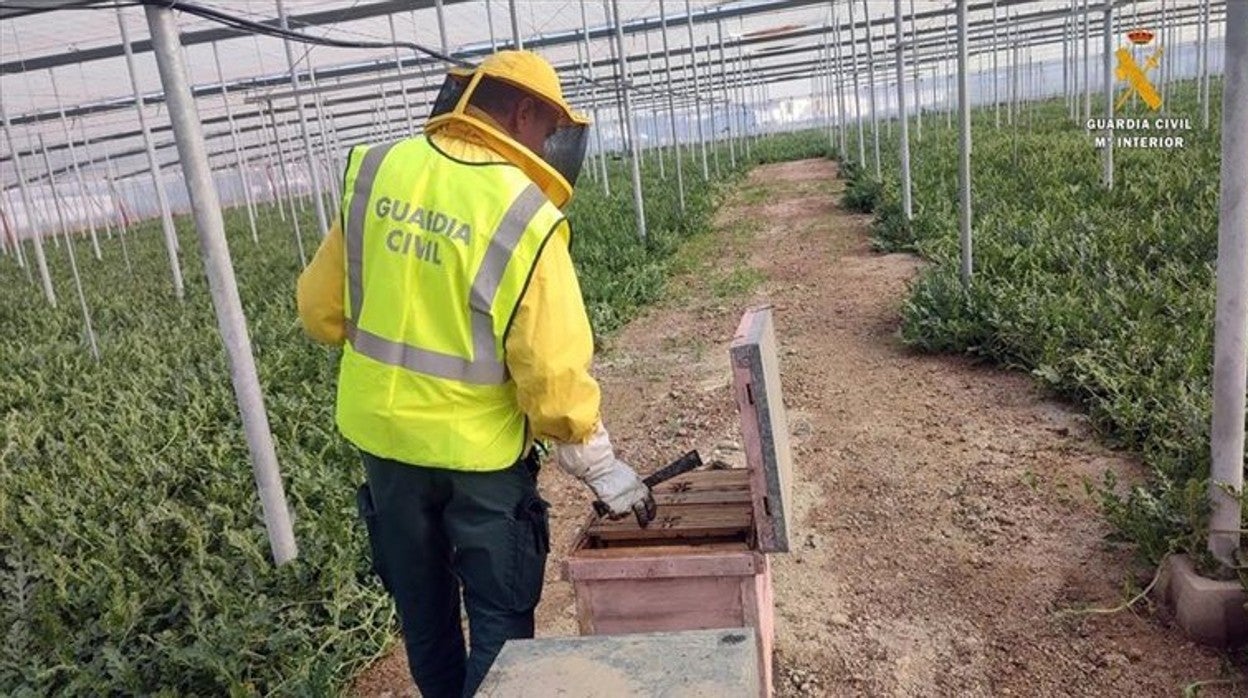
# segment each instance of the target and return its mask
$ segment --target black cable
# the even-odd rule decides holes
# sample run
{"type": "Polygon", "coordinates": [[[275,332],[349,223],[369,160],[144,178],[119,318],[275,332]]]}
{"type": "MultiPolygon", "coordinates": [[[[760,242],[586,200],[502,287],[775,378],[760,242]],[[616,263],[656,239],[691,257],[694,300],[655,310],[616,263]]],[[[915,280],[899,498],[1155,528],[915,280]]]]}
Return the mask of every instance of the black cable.
{"type": "Polygon", "coordinates": [[[350,41],[314,36],[293,30],[289,30],[237,16],[212,8],[181,0],[116,0],[106,3],[96,0],[81,0],[80,2],[50,7],[43,5],[27,5],[3,2],[3,8],[37,12],[53,10],[95,10],[148,5],[168,8],[207,19],[244,32],[297,41],[302,43],[342,48],[383,49],[403,48],[411,50],[418,55],[422,53],[430,57],[457,65],[471,68],[475,66],[467,60],[446,54],[413,42],[394,42],[350,41]]]}

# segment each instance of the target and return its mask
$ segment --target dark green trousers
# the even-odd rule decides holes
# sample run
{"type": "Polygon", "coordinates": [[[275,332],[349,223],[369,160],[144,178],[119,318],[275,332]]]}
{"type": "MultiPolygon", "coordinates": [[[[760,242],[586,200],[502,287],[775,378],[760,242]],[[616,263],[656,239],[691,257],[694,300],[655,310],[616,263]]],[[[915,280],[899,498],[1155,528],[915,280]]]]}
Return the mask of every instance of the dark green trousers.
{"type": "Polygon", "coordinates": [[[473,695],[507,639],[533,637],[535,608],[541,596],[545,561],[549,550],[548,505],[536,492],[537,457],[523,460],[500,472],[473,473],[404,464],[362,453],[368,482],[358,491],[358,507],[368,529],[374,570],[396,603],[412,676],[424,698],[459,698],[473,695]],[[466,651],[461,619],[461,601],[467,612],[470,642],[466,651]]]}

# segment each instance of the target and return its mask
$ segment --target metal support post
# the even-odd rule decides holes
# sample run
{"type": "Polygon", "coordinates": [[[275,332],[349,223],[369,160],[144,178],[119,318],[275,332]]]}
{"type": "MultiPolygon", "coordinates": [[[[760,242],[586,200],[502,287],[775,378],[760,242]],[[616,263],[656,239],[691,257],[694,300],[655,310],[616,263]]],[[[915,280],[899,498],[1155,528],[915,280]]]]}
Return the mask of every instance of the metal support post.
{"type": "MultiPolygon", "coordinates": [[[[910,171],[910,155],[908,139],[908,118],[904,77],[904,46],[901,40],[903,33],[901,0],[894,0],[894,28],[896,40],[896,57],[895,61],[897,82],[897,99],[898,109],[901,179],[902,201],[904,218],[908,222],[913,219],[910,171]]],[[[965,99],[964,91],[961,98],[965,99]]]]}
{"type": "Polygon", "coordinates": [[[53,170],[46,145],[40,136],[39,142],[50,188],[62,236],[65,242],[76,292],[84,322],[84,331],[93,359],[98,362],[100,358],[99,351],[89,309],[86,302],[75,254],[74,243],[70,235],[65,218],[61,201],[53,174],[53,170]]]}
{"type": "Polygon", "coordinates": [[[163,233],[175,296],[179,300],[184,299],[184,284],[178,258],[178,246],[175,228],[152,138],[143,109],[143,100],[136,74],[132,47],[130,42],[121,7],[115,9],[131,84],[135,97],[135,108],[144,141],[147,161],[160,212],[163,233]]]}
{"type": "Polygon", "coordinates": [[[78,157],[66,115],[57,85],[57,80],[53,69],[49,68],[48,73],[63,132],[76,181],[81,199],[80,209],[85,217],[85,221],[89,229],[94,257],[98,260],[102,259],[92,208],[93,197],[85,182],[79,163],[78,157]]]}
{"type": "Polygon", "coordinates": [[[111,160],[106,153],[105,161],[107,176],[107,187],[114,205],[118,210],[118,233],[124,260],[128,273],[133,273],[132,265],[128,253],[128,246],[126,238],[128,234],[128,225],[123,203],[116,184],[116,174],[111,160]]]}
{"type": "Polygon", "coordinates": [[[701,152],[701,158],[702,172],[704,181],[709,181],[709,172],[706,140],[704,130],[701,106],[702,98],[698,75],[697,46],[694,39],[692,13],[690,0],[685,0],[685,6],[689,41],[690,65],[693,81],[695,114],[699,144],[701,152]]]}
{"type": "MultiPolygon", "coordinates": [[[[290,73],[290,79],[293,91],[295,92],[294,99],[299,121],[304,148],[308,162],[308,170],[313,192],[317,221],[323,237],[329,235],[329,224],[325,211],[320,180],[315,163],[316,158],[312,144],[302,97],[299,93],[299,82],[291,43],[288,38],[284,38],[283,42],[290,73]]],[[[283,6],[283,0],[275,0],[281,28],[285,31],[289,30],[288,19],[283,6]]]]}
{"type": "MultiPolygon", "coordinates": [[[[292,189],[287,165],[284,155],[284,149],[277,128],[277,124],[271,101],[266,100],[265,109],[269,118],[272,137],[272,144],[277,153],[280,173],[288,204],[290,208],[290,215],[294,230],[301,267],[308,265],[300,227],[298,213],[295,208],[295,201],[296,197],[292,189]]],[[[278,204],[280,209],[281,202],[279,197],[278,204]]]]}
{"type": "Polygon", "coordinates": [[[1114,181],[1113,148],[1114,131],[1112,127],[1114,112],[1113,86],[1114,82],[1113,59],[1113,0],[1106,0],[1104,5],[1103,28],[1103,46],[1105,109],[1105,114],[1107,121],[1106,139],[1103,155],[1103,183],[1107,189],[1113,189],[1114,181]]]}
{"type": "Polygon", "coordinates": [[[1084,93],[1084,121],[1086,122],[1091,119],[1092,99],[1091,66],[1092,62],[1091,43],[1091,25],[1090,0],[1083,0],[1083,17],[1084,25],[1083,48],[1083,71],[1084,93]]]}
{"type": "MultiPolygon", "coordinates": [[[[683,158],[680,149],[677,132],[674,90],[667,89],[669,121],[672,139],[680,210],[684,213],[686,206],[682,162],[683,158]]],[[[659,0],[660,21],[663,49],[665,74],[671,77],[671,65],[665,8],[665,0],[659,0]]]]}
{"type": "Polygon", "coordinates": [[[969,0],[957,0],[958,20],[958,58],[959,144],[959,217],[961,260],[961,279],[964,286],[970,286],[973,270],[972,241],[971,231],[972,225],[972,200],[970,158],[972,146],[970,106],[967,87],[968,59],[968,22],[967,17],[969,0]]]}
{"type": "Polygon", "coordinates": [[[876,100],[876,84],[873,45],[873,38],[870,25],[871,21],[867,0],[863,0],[863,4],[867,49],[868,76],[869,90],[869,100],[868,104],[872,123],[873,151],[876,180],[882,179],[882,173],[879,143],[879,127],[876,100]]]}
{"type": "Polygon", "coordinates": [[[922,143],[923,112],[920,91],[920,84],[919,62],[917,52],[917,46],[918,40],[914,0],[909,1],[911,50],[910,54],[912,65],[913,93],[916,122],[916,142],[922,143]]]}
{"type": "Polygon", "coordinates": [[[0,103],[0,119],[3,123],[6,140],[17,181],[26,219],[35,251],[35,259],[45,297],[48,303],[55,308],[58,304],[48,269],[43,244],[43,232],[36,217],[36,210],[26,182],[19,153],[14,143],[10,121],[2,103],[0,103]]]}
{"type": "Polygon", "coordinates": [[[229,362],[231,378],[246,436],[274,560],[279,565],[295,559],[297,549],[255,365],[247,326],[236,285],[217,194],[210,170],[202,130],[180,51],[178,33],[171,9],[149,5],[145,9],[158,67],[165,90],[170,117],[199,235],[201,252],[222,339],[229,362]]]}
{"type": "Polygon", "coordinates": [[[523,49],[524,47],[518,21],[518,15],[516,5],[516,0],[509,0],[509,11],[511,24],[512,28],[514,48],[519,49],[523,49]]]}
{"type": "Polygon", "coordinates": [[[857,52],[856,25],[854,13],[855,2],[849,1],[850,36],[854,98],[856,131],[858,150],[858,160],[857,164],[861,167],[865,167],[866,163],[865,152],[865,139],[863,129],[862,111],[861,104],[860,75],[857,52]]]}
{"type": "Polygon", "coordinates": [[[443,0],[435,0],[436,16],[438,25],[441,51],[444,55],[449,55],[450,53],[446,30],[444,13],[443,0]]]}
{"type": "Polygon", "coordinates": [[[847,112],[845,102],[845,94],[844,71],[841,48],[841,37],[839,19],[836,15],[836,10],[834,5],[832,20],[834,53],[835,61],[838,119],[838,133],[840,158],[848,159],[846,132],[846,122],[847,112]]]}
{"type": "Polygon", "coordinates": [[[1243,492],[1245,437],[1245,395],[1248,366],[1248,3],[1228,1],[1224,39],[1224,74],[1221,123],[1222,140],[1213,378],[1212,457],[1209,484],[1212,509],[1210,524],[1209,551],[1224,565],[1237,568],[1244,563],[1238,556],[1243,525],[1240,498],[1243,492]]]}
{"type": "MultiPolygon", "coordinates": [[[[1202,123],[1204,130],[1209,128],[1211,116],[1210,111],[1211,94],[1210,85],[1209,55],[1210,35],[1211,30],[1210,23],[1210,7],[1209,0],[1202,0],[1201,5],[1202,18],[1201,23],[1202,29],[1200,47],[1200,79],[1202,98],[1202,123]]],[[[1229,7],[1228,9],[1228,30],[1230,27],[1229,7]]]]}
{"type": "MultiPolygon", "coordinates": [[[[604,193],[609,198],[611,194],[607,166],[607,155],[603,144],[602,129],[598,108],[597,89],[595,88],[591,97],[592,106],[591,111],[599,165],[601,169],[601,181],[604,193]]],[[[587,0],[580,0],[580,7],[582,23],[583,37],[588,75],[592,84],[595,80],[594,71],[594,63],[590,50],[590,41],[585,2],[587,0]]]]}
{"type": "Polygon", "coordinates": [[[722,27],[722,19],[716,19],[716,26],[719,48],[720,74],[726,111],[725,116],[726,127],[730,156],[730,165],[735,171],[736,165],[736,148],[734,135],[733,120],[731,112],[732,106],[732,97],[729,85],[727,64],[725,58],[724,41],[722,27]]]}
{"type": "Polygon", "coordinates": [[[258,244],[258,235],[254,208],[247,171],[247,164],[242,154],[236,125],[233,116],[220,61],[218,43],[214,41],[212,45],[213,56],[218,80],[220,84],[222,100],[235,156],[235,161],[239,174],[253,243],[258,244]]]}
{"type": "Polygon", "coordinates": [[[618,0],[611,0],[611,6],[617,52],[619,58],[620,82],[624,112],[628,117],[623,123],[630,146],[632,179],[634,204],[639,238],[643,241],[647,240],[647,230],[641,184],[640,167],[640,159],[637,140],[634,133],[632,119],[633,114],[629,92],[630,83],[629,70],[624,50],[622,25],[619,18],[618,0]]]}
{"type": "Polygon", "coordinates": [[[992,25],[991,40],[992,62],[992,89],[994,109],[994,127],[1000,129],[1000,106],[999,89],[998,66],[998,14],[997,10],[998,4],[998,0],[992,0],[992,25]]]}
{"type": "MultiPolygon", "coordinates": [[[[710,98],[709,118],[713,147],[712,154],[717,178],[721,176],[720,149],[720,135],[717,124],[716,113],[715,81],[713,67],[708,65],[708,91],[710,98]]],[[[712,40],[709,34],[705,37],[705,47],[708,64],[713,63],[713,57],[712,40]]]]}
{"type": "Polygon", "coordinates": [[[410,98],[406,79],[404,75],[399,49],[397,44],[398,40],[394,20],[393,14],[388,14],[387,18],[392,41],[395,45],[393,49],[396,73],[400,76],[400,85],[404,111],[408,126],[409,134],[416,134],[416,128],[410,102],[410,98]]]}

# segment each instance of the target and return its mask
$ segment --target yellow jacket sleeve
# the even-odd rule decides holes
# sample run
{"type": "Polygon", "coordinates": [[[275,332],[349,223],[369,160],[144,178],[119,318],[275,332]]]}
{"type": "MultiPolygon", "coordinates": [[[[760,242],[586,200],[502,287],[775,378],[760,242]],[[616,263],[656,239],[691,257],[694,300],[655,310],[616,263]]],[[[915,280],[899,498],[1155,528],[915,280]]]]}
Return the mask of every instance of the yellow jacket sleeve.
{"type": "Polygon", "coordinates": [[[593,434],[600,420],[600,389],[590,373],[593,350],[592,332],[568,248],[569,230],[565,221],[547,242],[536,264],[527,289],[521,300],[505,342],[507,366],[516,385],[519,405],[527,416],[533,437],[566,443],[582,443],[593,434]]]}
{"type": "Polygon", "coordinates": [[[297,301],[298,313],[304,330],[312,339],[325,344],[342,345],[345,335],[343,303],[345,267],[343,235],[339,224],[336,222],[322,242],[310,264],[302,271],[297,282],[297,301]]]}

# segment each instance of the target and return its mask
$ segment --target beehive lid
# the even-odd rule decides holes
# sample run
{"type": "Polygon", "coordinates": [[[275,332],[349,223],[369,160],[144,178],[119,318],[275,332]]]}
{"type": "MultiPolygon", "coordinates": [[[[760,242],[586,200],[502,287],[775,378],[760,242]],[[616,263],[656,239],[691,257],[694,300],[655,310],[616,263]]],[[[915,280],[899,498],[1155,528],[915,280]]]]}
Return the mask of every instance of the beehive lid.
{"type": "Polygon", "coordinates": [[[760,691],[756,631],[750,627],[729,629],[578,637],[562,637],[507,641],[476,694],[481,698],[547,698],[553,696],[593,698],[633,698],[640,695],[661,698],[719,698],[723,696],[758,696],[760,691]]]}
{"type": "Polygon", "coordinates": [[[730,347],[735,396],[741,423],[743,449],[750,475],[758,549],[763,552],[788,552],[790,529],[787,516],[792,470],[788,423],[781,393],[780,373],[771,306],[749,309],[742,318],[730,347]]]}

